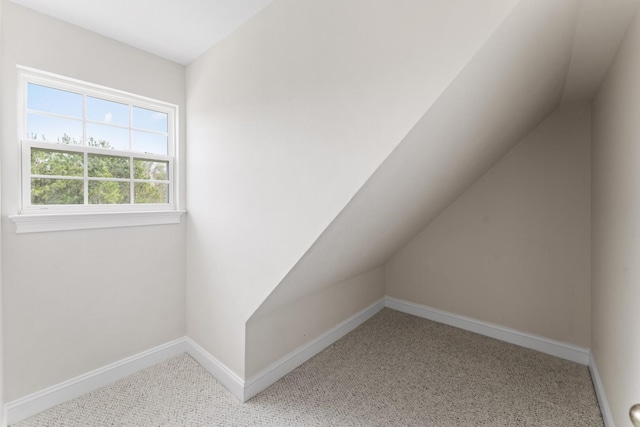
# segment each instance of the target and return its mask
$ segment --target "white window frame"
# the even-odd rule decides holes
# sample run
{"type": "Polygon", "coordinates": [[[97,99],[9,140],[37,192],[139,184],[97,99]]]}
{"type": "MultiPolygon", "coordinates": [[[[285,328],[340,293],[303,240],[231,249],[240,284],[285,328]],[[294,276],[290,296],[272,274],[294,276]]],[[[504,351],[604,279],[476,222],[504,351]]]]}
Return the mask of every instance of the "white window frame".
{"type": "MultiPolygon", "coordinates": [[[[178,223],[184,211],[179,209],[178,190],[179,186],[178,161],[178,106],[168,103],[97,85],[25,67],[18,66],[18,138],[20,159],[20,207],[18,215],[9,216],[16,225],[17,233],[28,232],[47,231],[174,223],[178,223]],[[31,83],[80,94],[83,96],[83,118],[77,120],[83,123],[83,141],[86,141],[86,124],[94,122],[86,118],[86,97],[90,96],[168,114],[168,146],[167,155],[144,153],[126,150],[104,149],[91,146],[32,140],[27,138],[27,87],[31,83]],[[32,205],[31,200],[31,149],[45,149],[80,153],[84,155],[84,176],[75,178],[84,182],[84,205],[32,205]],[[101,179],[87,177],[89,153],[129,158],[132,171],[134,159],[168,162],[168,180],[136,180],[132,173],[129,178],[120,180],[109,178],[104,180],[129,182],[131,186],[131,200],[130,204],[95,205],[88,204],[88,181],[101,179]],[[156,182],[169,185],[168,203],[133,204],[134,195],[133,188],[136,182],[156,182]]],[[[134,124],[130,122],[128,129],[132,131],[134,124]]],[[[55,176],[46,176],[51,179],[55,176]]]]}

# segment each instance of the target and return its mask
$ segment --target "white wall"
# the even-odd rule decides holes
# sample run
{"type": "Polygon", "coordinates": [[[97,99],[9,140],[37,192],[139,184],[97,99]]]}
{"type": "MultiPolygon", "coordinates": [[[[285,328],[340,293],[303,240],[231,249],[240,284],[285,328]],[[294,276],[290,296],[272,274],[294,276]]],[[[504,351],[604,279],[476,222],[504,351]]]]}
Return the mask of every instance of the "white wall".
{"type": "Polygon", "coordinates": [[[560,107],[527,135],[521,142],[390,260],[386,266],[386,291],[390,296],[586,347],[590,343],[590,104],[578,104],[560,107]]]}
{"type": "Polygon", "coordinates": [[[246,375],[248,379],[257,374],[262,370],[300,347],[310,342],[351,316],[379,301],[385,294],[385,276],[383,267],[379,267],[355,277],[328,287],[285,306],[251,317],[247,323],[246,330],[246,375]]]}
{"type": "MultiPolygon", "coordinates": [[[[3,319],[4,317],[3,304],[2,267],[2,247],[1,243],[2,239],[2,224],[0,220],[0,427],[5,425],[4,415],[5,417],[4,405],[5,401],[4,396],[4,325],[3,319]]],[[[2,80],[3,70],[2,64],[3,64],[2,56],[0,53],[0,99],[2,99],[3,91],[3,84],[2,80]]],[[[3,4],[0,0],[0,50],[2,47],[2,8],[3,4]]],[[[2,179],[1,174],[2,168],[0,160],[0,213],[1,211],[2,202],[1,195],[1,185],[2,179]]],[[[2,112],[3,108],[0,103],[0,129],[2,129],[2,112]]],[[[0,132],[0,148],[3,140],[2,134],[0,132]]],[[[2,154],[0,149],[0,159],[2,158],[2,154]]]]}
{"type": "Polygon", "coordinates": [[[184,114],[184,67],[3,0],[2,23],[2,164],[2,271],[5,348],[6,399],[10,401],[184,335],[185,225],[174,225],[28,234],[17,235],[7,216],[17,213],[19,197],[18,178],[19,157],[16,124],[16,63],[177,104],[184,114]]]}
{"type": "Polygon", "coordinates": [[[278,284],[430,106],[516,4],[517,0],[503,0],[479,3],[471,0],[404,1],[367,0],[343,1],[282,0],[273,3],[187,68],[189,162],[188,179],[189,203],[187,275],[187,334],[238,374],[244,376],[245,321],[278,284]]]}
{"type": "Polygon", "coordinates": [[[640,311],[637,306],[640,299],[640,190],[640,18],[637,14],[593,103],[592,204],[592,349],[616,425],[621,426],[630,425],[628,414],[629,408],[640,401],[640,336],[637,329],[640,324],[640,311]]]}
{"type": "MultiPolygon", "coordinates": [[[[532,0],[520,2],[406,136],[258,309],[254,313],[248,325],[268,313],[291,313],[289,324],[320,322],[322,318],[312,311],[296,310],[298,302],[324,291],[349,278],[383,265],[398,251],[490,168],[531,129],[556,108],[560,100],[570,59],[578,2],[542,2],[532,0]]],[[[259,339],[260,346],[250,342],[260,337],[255,334],[246,336],[248,350],[260,348],[264,353],[277,353],[281,340],[259,339]]],[[[247,362],[258,360],[251,354],[247,354],[247,362]]],[[[278,333],[264,331],[271,337],[278,333]]]]}

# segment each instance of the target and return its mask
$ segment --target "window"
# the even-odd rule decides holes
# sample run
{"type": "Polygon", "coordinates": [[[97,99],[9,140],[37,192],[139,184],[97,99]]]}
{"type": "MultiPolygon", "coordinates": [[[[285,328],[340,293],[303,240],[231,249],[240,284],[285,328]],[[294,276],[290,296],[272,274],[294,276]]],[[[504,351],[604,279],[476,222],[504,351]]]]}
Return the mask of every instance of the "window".
{"type": "Polygon", "coordinates": [[[20,92],[19,101],[20,118],[19,131],[21,150],[21,215],[111,213],[177,211],[176,195],[176,128],[177,106],[98,86],[21,67],[19,71],[20,92]]]}

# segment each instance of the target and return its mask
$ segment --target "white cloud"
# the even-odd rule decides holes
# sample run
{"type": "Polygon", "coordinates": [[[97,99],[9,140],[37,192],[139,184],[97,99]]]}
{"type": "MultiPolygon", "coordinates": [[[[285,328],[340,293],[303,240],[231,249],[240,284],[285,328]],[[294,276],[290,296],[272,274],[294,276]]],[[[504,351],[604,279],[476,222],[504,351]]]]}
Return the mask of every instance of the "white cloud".
{"type": "Polygon", "coordinates": [[[106,114],[105,113],[104,121],[108,123],[111,123],[113,116],[111,112],[110,112],[106,114]]]}

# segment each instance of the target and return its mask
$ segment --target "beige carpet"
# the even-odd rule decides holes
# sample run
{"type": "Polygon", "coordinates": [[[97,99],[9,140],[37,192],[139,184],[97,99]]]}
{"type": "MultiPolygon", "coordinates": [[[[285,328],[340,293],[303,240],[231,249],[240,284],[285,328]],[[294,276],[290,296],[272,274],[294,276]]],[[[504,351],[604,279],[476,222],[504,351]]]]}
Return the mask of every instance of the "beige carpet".
{"type": "Polygon", "coordinates": [[[388,309],[385,309],[360,327],[245,404],[241,403],[189,356],[179,356],[14,425],[19,427],[54,426],[243,426],[247,425],[296,426],[603,426],[602,420],[587,367],[388,309]]]}

